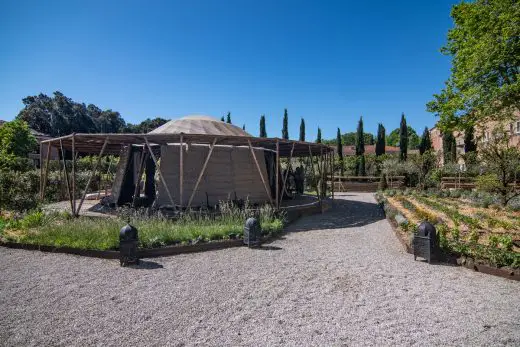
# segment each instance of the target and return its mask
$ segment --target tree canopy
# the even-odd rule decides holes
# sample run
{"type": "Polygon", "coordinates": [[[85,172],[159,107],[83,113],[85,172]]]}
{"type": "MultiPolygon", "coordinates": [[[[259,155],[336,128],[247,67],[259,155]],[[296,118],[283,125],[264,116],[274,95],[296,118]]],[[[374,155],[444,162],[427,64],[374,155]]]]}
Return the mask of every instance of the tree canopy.
{"type": "MultiPolygon", "coordinates": [[[[357,132],[348,132],[348,133],[341,134],[342,138],[343,145],[348,146],[355,146],[356,142],[356,136],[357,132]]],[[[364,132],[363,134],[364,140],[365,145],[374,145],[375,143],[375,138],[373,134],[364,132]]],[[[323,141],[324,143],[329,144],[335,144],[336,142],[336,138],[332,139],[328,139],[323,141]]]]}
{"type": "Polygon", "coordinates": [[[267,137],[266,127],[265,120],[265,115],[262,115],[260,119],[260,126],[259,137],[267,137]]]}
{"type": "Polygon", "coordinates": [[[305,122],[303,118],[301,120],[300,126],[300,130],[299,141],[305,141],[305,122]]]}
{"type": "Polygon", "coordinates": [[[428,127],[425,127],[425,128],[422,135],[421,140],[419,147],[419,152],[422,156],[426,151],[428,151],[432,148],[432,144],[428,127]]]}
{"type": "Polygon", "coordinates": [[[231,114],[232,113],[228,112],[226,118],[226,123],[231,124],[232,124],[231,118],[231,114]]]}
{"type": "Polygon", "coordinates": [[[124,128],[125,122],[119,113],[109,109],[104,111],[92,104],[86,105],[83,103],[78,103],[67,97],[57,90],[52,98],[42,93],[36,96],[29,96],[23,99],[24,107],[16,118],[28,123],[29,127],[39,132],[54,136],[59,136],[68,134],[73,132],[90,133],[109,132],[114,133],[121,132],[124,128]]]}
{"type": "Polygon", "coordinates": [[[288,113],[286,108],[284,111],[283,121],[282,136],[283,139],[289,139],[288,126],[288,113]]]}
{"type": "Polygon", "coordinates": [[[159,117],[152,119],[148,118],[140,123],[135,125],[130,123],[127,123],[123,131],[129,133],[147,133],[163,125],[167,122],[167,120],[159,117]]]}
{"type": "Polygon", "coordinates": [[[322,137],[321,130],[318,126],[317,136],[316,143],[322,143],[322,137]]]}
{"type": "Polygon", "coordinates": [[[406,161],[407,159],[408,145],[408,129],[406,119],[404,113],[403,113],[401,118],[400,127],[399,138],[400,138],[399,142],[400,152],[400,160],[402,161],[406,161]]]}
{"type": "Polygon", "coordinates": [[[385,144],[385,129],[383,125],[384,124],[379,123],[378,125],[378,129],[376,145],[375,150],[376,156],[379,156],[385,154],[385,149],[386,151],[385,144]]]}
{"type": "Polygon", "coordinates": [[[10,168],[17,158],[21,157],[25,157],[36,148],[37,143],[35,137],[32,135],[28,125],[25,121],[19,120],[14,120],[14,121],[3,123],[0,127],[0,169],[10,168]]]}
{"type": "Polygon", "coordinates": [[[513,111],[520,109],[520,2],[516,0],[477,0],[473,2],[462,2],[452,7],[451,14],[455,25],[448,33],[446,45],[440,49],[442,53],[452,58],[451,74],[441,92],[433,96],[433,100],[427,104],[427,109],[441,117],[438,126],[443,130],[452,130],[468,123],[473,123],[485,119],[504,119],[512,116],[513,111]]]}
{"type": "MultiPolygon", "coordinates": [[[[411,149],[418,149],[420,142],[420,138],[417,133],[411,126],[407,126],[408,132],[408,148],[411,149]]],[[[386,144],[389,146],[395,146],[395,147],[399,146],[400,140],[400,128],[396,128],[387,136],[386,137],[386,144]]]]}

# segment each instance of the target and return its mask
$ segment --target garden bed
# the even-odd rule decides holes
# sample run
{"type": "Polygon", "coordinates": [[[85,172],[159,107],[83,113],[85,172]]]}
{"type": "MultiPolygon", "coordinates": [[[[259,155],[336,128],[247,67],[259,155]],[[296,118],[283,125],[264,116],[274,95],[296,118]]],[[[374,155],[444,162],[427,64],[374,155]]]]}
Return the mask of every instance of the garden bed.
{"type": "MultiPolygon", "coordinates": [[[[202,214],[198,216],[188,215],[174,221],[169,220],[160,216],[145,216],[136,214],[124,217],[106,218],[81,217],[73,218],[65,213],[45,213],[38,211],[27,214],[22,217],[18,217],[7,215],[0,216],[0,243],[6,246],[32,249],[53,250],[79,254],[85,251],[95,254],[102,252],[114,252],[118,250],[119,242],[119,229],[128,222],[136,227],[139,233],[139,247],[142,253],[151,254],[148,250],[175,247],[166,253],[174,254],[182,249],[187,251],[189,247],[193,249],[214,249],[217,245],[205,246],[209,244],[217,244],[231,246],[239,245],[243,234],[244,222],[254,211],[235,208],[227,206],[216,219],[213,215],[210,219],[202,214]]],[[[282,231],[284,224],[284,216],[276,214],[272,208],[266,206],[253,213],[260,219],[264,238],[271,236],[282,231]]]]}
{"type": "Polygon", "coordinates": [[[397,235],[408,251],[412,250],[411,241],[419,223],[426,220],[435,225],[438,233],[439,243],[446,259],[456,260],[459,264],[484,272],[492,273],[494,269],[498,269],[509,277],[520,277],[520,218],[517,213],[506,209],[477,207],[476,205],[469,205],[466,201],[459,198],[438,195],[434,193],[391,191],[378,193],[377,198],[385,209],[387,216],[395,227],[397,235]]]}

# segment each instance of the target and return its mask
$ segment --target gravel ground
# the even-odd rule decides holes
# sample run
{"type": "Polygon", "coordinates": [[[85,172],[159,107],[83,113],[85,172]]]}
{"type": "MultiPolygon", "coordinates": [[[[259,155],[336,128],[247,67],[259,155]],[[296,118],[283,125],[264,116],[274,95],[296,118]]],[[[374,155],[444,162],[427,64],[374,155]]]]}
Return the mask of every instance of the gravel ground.
{"type": "Polygon", "coordinates": [[[444,345],[520,346],[520,283],[471,271],[465,268],[414,262],[412,256],[403,252],[388,223],[383,218],[371,194],[352,194],[343,196],[334,209],[323,215],[303,218],[289,228],[290,233],[261,249],[238,248],[147,260],[140,269],[120,268],[118,261],[0,248],[0,345],[179,345],[286,345],[290,346],[325,345],[444,345]]]}

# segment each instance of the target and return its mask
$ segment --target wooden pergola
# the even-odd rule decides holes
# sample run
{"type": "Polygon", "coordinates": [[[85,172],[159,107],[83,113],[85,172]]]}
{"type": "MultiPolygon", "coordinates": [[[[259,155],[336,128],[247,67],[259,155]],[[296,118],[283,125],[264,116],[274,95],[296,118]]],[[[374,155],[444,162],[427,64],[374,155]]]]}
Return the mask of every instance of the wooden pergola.
{"type": "MultiPolygon", "coordinates": [[[[142,146],[143,154],[138,171],[138,176],[136,180],[136,192],[134,196],[134,204],[138,189],[138,184],[141,178],[146,155],[150,156],[158,169],[157,172],[161,183],[164,187],[172,206],[175,206],[173,196],[162,174],[157,156],[157,145],[179,144],[180,155],[179,166],[180,171],[179,180],[181,203],[184,181],[183,158],[183,149],[186,144],[209,145],[209,151],[206,157],[189,200],[187,207],[189,209],[213,152],[214,146],[236,146],[249,147],[252,157],[272,206],[279,210],[283,196],[280,192],[279,186],[280,166],[280,158],[288,158],[288,167],[282,179],[282,192],[285,191],[292,158],[297,157],[308,157],[311,164],[313,177],[316,177],[315,162],[319,179],[315,183],[316,194],[319,201],[324,197],[318,186],[318,181],[325,182],[327,178],[333,179],[334,152],[332,148],[326,145],[322,144],[273,138],[265,138],[241,136],[194,134],[91,134],[73,133],[69,135],[42,141],[40,145],[40,162],[45,164],[40,165],[40,200],[44,200],[47,181],[51,147],[57,148],[61,155],[62,167],[64,171],[65,183],[73,215],[78,216],[93,178],[100,165],[101,159],[104,155],[118,155],[124,146],[142,146]],[[79,153],[84,154],[98,155],[98,159],[83,191],[78,206],[76,202],[76,161],[79,153]],[[263,174],[253,149],[262,149],[270,151],[276,154],[276,195],[272,196],[268,183],[268,179],[263,174]],[[65,149],[72,153],[72,163],[70,178],[65,159],[65,149]],[[45,161],[42,155],[43,146],[47,146],[45,161]]],[[[332,198],[335,192],[332,188],[332,198]]]]}

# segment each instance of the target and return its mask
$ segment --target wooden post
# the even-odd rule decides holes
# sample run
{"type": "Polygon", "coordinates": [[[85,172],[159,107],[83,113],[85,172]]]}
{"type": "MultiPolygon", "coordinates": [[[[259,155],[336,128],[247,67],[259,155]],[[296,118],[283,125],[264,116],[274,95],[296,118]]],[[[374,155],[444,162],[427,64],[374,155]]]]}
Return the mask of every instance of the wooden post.
{"type": "MultiPolygon", "coordinates": [[[[275,173],[276,179],[275,183],[276,189],[275,197],[276,199],[276,208],[279,209],[280,207],[281,202],[279,198],[279,170],[280,166],[279,159],[280,161],[279,148],[279,139],[276,139],[276,175],[275,173]]],[[[282,195],[283,197],[283,192],[282,195]]]]}
{"type": "Polygon", "coordinates": [[[288,178],[289,171],[290,167],[292,170],[292,166],[291,162],[295,145],[295,142],[293,142],[288,163],[288,165],[286,173],[282,183],[282,196],[281,194],[280,204],[283,197],[283,195],[285,191],[287,178],[288,178]]]}
{"type": "Polygon", "coordinates": [[[60,139],[60,146],[62,158],[63,167],[66,184],[67,192],[68,197],[69,195],[70,206],[71,204],[71,211],[73,215],[74,213],[74,209],[71,192],[68,174],[66,164],[65,155],[62,142],[62,139],[60,139]]]}
{"type": "Polygon", "coordinates": [[[179,163],[179,181],[180,179],[179,185],[180,189],[179,193],[179,197],[180,201],[179,204],[182,209],[183,203],[183,182],[184,184],[183,175],[183,147],[183,136],[181,133],[180,138],[180,144],[179,163]]]}
{"type": "Polygon", "coordinates": [[[331,192],[333,203],[334,201],[334,193],[335,189],[334,184],[334,157],[333,152],[330,156],[331,174],[331,184],[332,182],[331,192]]]}
{"type": "Polygon", "coordinates": [[[274,205],[272,199],[270,190],[267,185],[265,179],[263,175],[259,164],[253,149],[250,139],[248,139],[248,144],[254,161],[260,176],[260,177],[265,189],[270,201],[271,205],[274,205]]]}
{"type": "Polygon", "coordinates": [[[76,189],[76,161],[75,140],[75,133],[73,133],[72,136],[72,188],[73,208],[73,216],[77,216],[76,213],[76,197],[75,193],[76,189]]]}
{"type": "Polygon", "coordinates": [[[39,156],[40,174],[40,196],[40,200],[43,201],[43,151],[43,145],[40,141],[39,149],[40,148],[39,156]]]}
{"type": "MultiPolygon", "coordinates": [[[[48,178],[49,164],[51,148],[51,144],[49,141],[47,148],[47,150],[45,162],[45,171],[44,171],[42,187],[41,194],[41,201],[43,202],[45,195],[45,191],[47,183],[48,178]]],[[[40,163],[41,167],[42,167],[43,163],[40,163]]]]}
{"type": "Polygon", "coordinates": [[[100,152],[99,155],[98,159],[90,175],[86,185],[80,201],[75,214],[79,215],[82,206],[87,194],[88,189],[91,183],[91,181],[97,170],[100,165],[102,157],[108,143],[108,135],[105,139],[104,143],[100,152]]]}
{"type": "Polygon", "coordinates": [[[143,149],[141,153],[141,159],[140,164],[138,168],[138,173],[135,182],[134,194],[132,204],[133,207],[136,207],[136,201],[140,194],[140,184],[141,178],[143,174],[144,169],[144,165],[147,155],[147,153],[143,147],[143,149]]]}
{"type": "Polygon", "coordinates": [[[190,197],[189,202],[188,200],[187,210],[189,210],[194,197],[199,185],[202,178],[205,172],[207,166],[212,154],[215,145],[217,141],[217,138],[215,138],[210,146],[209,151],[202,168],[197,179],[195,186],[190,197]]]}
{"type": "MultiPolygon", "coordinates": [[[[314,181],[316,177],[315,174],[314,165],[312,151],[310,144],[308,147],[309,148],[309,152],[311,165],[313,175],[314,181]]],[[[315,182],[316,193],[319,201],[320,200],[321,201],[320,195],[318,189],[318,182],[315,182]]]]}
{"type": "Polygon", "coordinates": [[[152,159],[157,169],[157,172],[164,187],[167,193],[169,199],[173,207],[175,208],[175,204],[173,198],[164,178],[161,172],[161,169],[157,161],[152,149],[146,136],[144,138],[146,144],[148,148],[152,159]]]}

